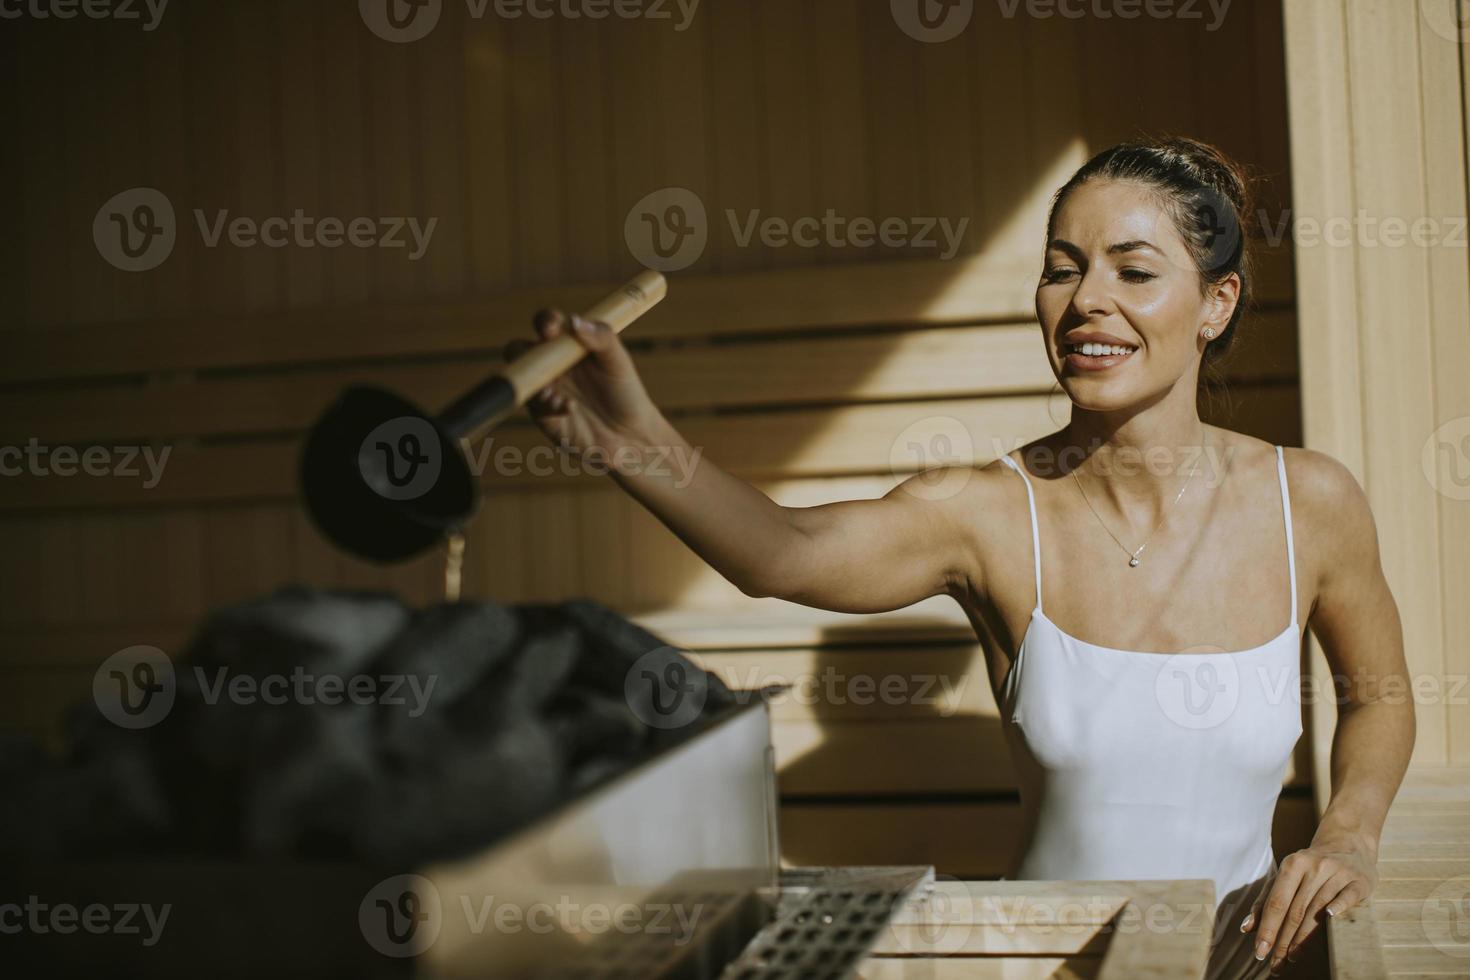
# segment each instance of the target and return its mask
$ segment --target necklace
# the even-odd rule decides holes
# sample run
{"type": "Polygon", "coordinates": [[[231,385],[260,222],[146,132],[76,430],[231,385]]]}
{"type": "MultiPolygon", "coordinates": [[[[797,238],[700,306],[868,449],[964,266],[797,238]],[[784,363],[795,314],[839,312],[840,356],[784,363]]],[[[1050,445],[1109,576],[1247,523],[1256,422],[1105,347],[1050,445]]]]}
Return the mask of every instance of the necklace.
{"type": "MultiPolygon", "coordinates": [[[[1168,509],[1179,501],[1199,467],[1197,462],[1176,496],[1166,508],[1158,524],[1141,545],[1135,550],[1130,551],[1111,531],[1092,505],[1077,475],[1076,468],[1071,471],[1075,481],[1085,501],[1099,523],[1109,535],[1129,556],[1128,566],[1137,567],[1140,563],[1139,556],[1152,538],[1163,525],[1168,515],[1168,509]]],[[[1203,427],[1201,433],[1201,443],[1203,447],[1203,427]]]]}

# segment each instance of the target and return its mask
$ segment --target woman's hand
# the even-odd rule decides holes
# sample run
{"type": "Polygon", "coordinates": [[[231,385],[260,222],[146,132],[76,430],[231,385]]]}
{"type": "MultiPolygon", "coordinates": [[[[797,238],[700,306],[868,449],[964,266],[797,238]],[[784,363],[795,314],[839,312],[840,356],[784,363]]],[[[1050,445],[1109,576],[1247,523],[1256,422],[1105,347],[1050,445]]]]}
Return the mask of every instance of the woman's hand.
{"type": "MultiPolygon", "coordinates": [[[[569,332],[590,352],[571,369],[527,400],[527,409],[542,431],[560,446],[579,454],[593,448],[609,453],[643,438],[660,414],[648,394],[618,333],[601,321],[592,321],[557,310],[543,310],[534,317],[535,330],[543,343],[569,332]]],[[[517,338],[504,345],[504,357],[511,362],[533,346],[532,341],[517,338]]]]}
{"type": "Polygon", "coordinates": [[[1287,855],[1281,862],[1277,873],[1253,906],[1245,921],[1244,931],[1257,930],[1256,954],[1261,958],[1263,944],[1273,973],[1278,970],[1283,958],[1294,961],[1303,942],[1316,931],[1323,913],[1337,915],[1365,901],[1371,894],[1377,882],[1376,859],[1365,845],[1357,842],[1319,842],[1287,855]]]}

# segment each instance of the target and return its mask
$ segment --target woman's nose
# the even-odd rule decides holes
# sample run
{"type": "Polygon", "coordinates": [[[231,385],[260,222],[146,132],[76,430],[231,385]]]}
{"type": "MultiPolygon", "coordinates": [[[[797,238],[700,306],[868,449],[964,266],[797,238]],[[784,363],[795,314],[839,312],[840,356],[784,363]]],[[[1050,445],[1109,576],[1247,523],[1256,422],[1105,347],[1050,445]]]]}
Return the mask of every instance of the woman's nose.
{"type": "Polygon", "coordinates": [[[1090,273],[1083,274],[1072,297],[1071,310],[1077,315],[1085,319],[1100,314],[1106,314],[1110,308],[1110,301],[1103,275],[1090,273]]]}

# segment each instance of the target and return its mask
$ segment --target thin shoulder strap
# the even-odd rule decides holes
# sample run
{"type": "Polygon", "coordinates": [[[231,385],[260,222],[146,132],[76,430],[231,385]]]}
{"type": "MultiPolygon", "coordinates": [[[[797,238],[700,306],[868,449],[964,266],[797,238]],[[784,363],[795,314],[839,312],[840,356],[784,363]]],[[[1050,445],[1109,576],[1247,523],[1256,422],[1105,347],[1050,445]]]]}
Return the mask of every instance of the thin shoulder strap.
{"type": "Polygon", "coordinates": [[[1282,445],[1277,445],[1278,469],[1281,493],[1291,591],[1291,625],[1297,625],[1297,587],[1291,510],[1287,478],[1284,462],[1284,453],[1282,445]]]}
{"type": "Polygon", "coordinates": [[[1036,609],[1042,610],[1041,573],[1041,561],[1039,543],[1039,533],[1034,495],[1030,481],[1022,468],[1015,463],[1008,454],[1003,454],[1000,458],[1011,468],[1019,474],[1025,483],[1030,511],[1035,575],[1036,609]]]}

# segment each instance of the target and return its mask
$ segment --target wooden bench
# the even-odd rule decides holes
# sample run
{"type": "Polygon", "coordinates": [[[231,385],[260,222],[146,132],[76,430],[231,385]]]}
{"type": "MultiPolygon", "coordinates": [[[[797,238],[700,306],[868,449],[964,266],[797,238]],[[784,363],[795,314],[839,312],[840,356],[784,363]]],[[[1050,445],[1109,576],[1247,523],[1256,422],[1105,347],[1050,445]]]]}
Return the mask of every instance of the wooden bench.
{"type": "Polygon", "coordinates": [[[1061,977],[1108,980],[1178,980],[1203,976],[1215,914],[1214,882],[1202,879],[1170,881],[1093,881],[1007,882],[944,880],[899,911],[857,974],[867,980],[897,980],[917,976],[937,980],[1024,980],[1061,977]]]}
{"type": "MultiPolygon", "coordinates": [[[[1380,847],[1377,888],[1368,901],[1328,921],[1327,928],[1332,974],[1338,980],[1381,980],[1389,977],[1470,977],[1470,767],[1416,767],[1409,770],[1386,820],[1380,847]]],[[[1319,759],[1318,772],[1327,772],[1327,758],[1319,759]]]]}

